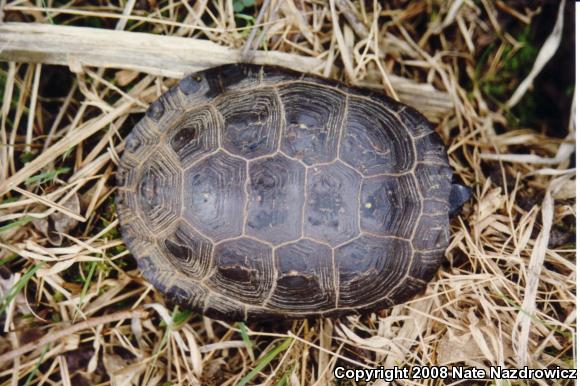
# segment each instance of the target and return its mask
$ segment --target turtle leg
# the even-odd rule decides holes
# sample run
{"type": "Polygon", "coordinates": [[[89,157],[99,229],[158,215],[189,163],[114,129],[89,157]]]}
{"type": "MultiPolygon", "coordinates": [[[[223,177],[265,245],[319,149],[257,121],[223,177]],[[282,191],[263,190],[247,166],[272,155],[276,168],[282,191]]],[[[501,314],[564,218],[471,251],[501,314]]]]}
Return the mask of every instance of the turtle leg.
{"type": "Polygon", "coordinates": [[[450,208],[449,212],[449,216],[453,217],[458,214],[459,211],[464,204],[471,199],[473,192],[471,188],[467,186],[457,183],[453,183],[451,189],[449,200],[450,208]]]}

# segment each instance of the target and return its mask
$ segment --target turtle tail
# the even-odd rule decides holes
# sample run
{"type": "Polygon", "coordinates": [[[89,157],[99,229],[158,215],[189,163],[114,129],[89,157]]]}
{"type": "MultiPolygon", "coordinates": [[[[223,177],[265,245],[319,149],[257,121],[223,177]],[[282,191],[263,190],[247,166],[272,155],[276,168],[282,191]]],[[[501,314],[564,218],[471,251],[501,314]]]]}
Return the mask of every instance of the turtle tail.
{"type": "Polygon", "coordinates": [[[449,200],[450,208],[449,213],[449,217],[453,217],[457,215],[464,204],[472,198],[473,192],[471,188],[462,184],[458,183],[453,183],[451,189],[449,200]]]}

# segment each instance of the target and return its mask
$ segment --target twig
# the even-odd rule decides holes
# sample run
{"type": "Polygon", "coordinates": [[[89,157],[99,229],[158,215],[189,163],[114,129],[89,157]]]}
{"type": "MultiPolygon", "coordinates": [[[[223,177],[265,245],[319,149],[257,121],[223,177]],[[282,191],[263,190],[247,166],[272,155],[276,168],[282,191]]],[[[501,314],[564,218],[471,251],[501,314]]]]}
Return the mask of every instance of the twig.
{"type": "Polygon", "coordinates": [[[353,29],[357,36],[362,39],[364,39],[369,35],[368,29],[365,24],[361,21],[359,17],[356,13],[352,8],[352,3],[345,0],[335,0],[336,5],[349,24],[353,29]]]}
{"type": "Polygon", "coordinates": [[[38,96],[38,92],[41,74],[42,64],[36,64],[34,72],[34,79],[32,89],[32,93],[30,101],[30,105],[29,109],[27,125],[25,145],[25,152],[30,152],[31,148],[33,133],[35,114],[38,96]]]}
{"type": "Polygon", "coordinates": [[[352,52],[349,52],[344,39],[338,18],[335,8],[335,4],[334,0],[330,0],[330,5],[331,15],[332,21],[333,31],[344,66],[347,75],[350,82],[355,82],[356,78],[354,71],[352,60],[352,52]]]}
{"type": "MultiPolygon", "coordinates": [[[[71,66],[74,62],[81,70],[83,65],[105,68],[120,68],[175,78],[181,78],[187,74],[214,66],[235,62],[240,58],[240,51],[221,46],[205,40],[82,27],[60,26],[29,23],[0,23],[0,47],[5,46],[0,52],[0,60],[23,62],[34,62],[71,66]]],[[[448,113],[453,106],[448,93],[437,90],[431,85],[389,74],[389,79],[402,102],[409,104],[419,110],[430,119],[435,120],[448,113]]],[[[259,64],[275,64],[304,72],[315,73],[322,70],[326,64],[326,60],[274,51],[256,51],[253,62],[259,64]]],[[[375,83],[357,82],[358,86],[377,88],[375,83]]],[[[379,92],[383,92],[383,87],[378,87],[379,92]]],[[[343,43],[342,50],[346,49],[343,43]]]]}
{"type": "MultiPolygon", "coordinates": [[[[122,68],[176,78],[180,78],[189,73],[215,66],[237,62],[241,54],[240,50],[225,47],[206,40],[94,28],[30,23],[0,23],[0,60],[8,61],[43,63],[70,66],[72,62],[80,69],[83,65],[105,68],[122,68]]],[[[274,51],[256,51],[254,61],[258,64],[275,64],[305,72],[315,72],[325,64],[321,59],[274,51]]]]}
{"type": "Polygon", "coordinates": [[[254,39],[256,35],[258,27],[262,20],[265,14],[266,9],[269,7],[270,0],[265,0],[262,5],[259,13],[255,23],[252,29],[244,47],[241,56],[241,61],[247,63],[251,62],[255,54],[255,48],[253,48],[254,39]]]}

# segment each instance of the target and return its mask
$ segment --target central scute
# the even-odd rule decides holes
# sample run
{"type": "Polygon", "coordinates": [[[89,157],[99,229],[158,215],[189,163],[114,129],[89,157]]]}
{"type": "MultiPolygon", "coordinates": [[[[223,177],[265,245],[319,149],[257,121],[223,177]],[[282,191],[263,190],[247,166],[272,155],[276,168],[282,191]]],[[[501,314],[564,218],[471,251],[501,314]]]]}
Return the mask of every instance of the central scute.
{"type": "Polygon", "coordinates": [[[305,184],[305,168],[300,163],[282,155],[277,155],[273,157],[264,158],[250,162],[249,169],[248,197],[246,230],[247,234],[275,245],[300,238],[302,234],[302,214],[305,198],[304,188],[305,184]]]}

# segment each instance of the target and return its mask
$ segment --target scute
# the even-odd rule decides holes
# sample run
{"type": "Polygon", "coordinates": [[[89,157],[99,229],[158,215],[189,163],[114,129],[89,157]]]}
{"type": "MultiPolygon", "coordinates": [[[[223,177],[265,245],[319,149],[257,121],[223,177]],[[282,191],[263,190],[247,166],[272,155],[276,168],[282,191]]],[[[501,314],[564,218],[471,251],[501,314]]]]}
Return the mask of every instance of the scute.
{"type": "Polygon", "coordinates": [[[205,304],[202,312],[208,317],[216,319],[235,321],[246,320],[246,310],[247,306],[244,306],[243,303],[233,300],[230,295],[222,295],[211,292],[205,299],[205,304]]]}
{"type": "Polygon", "coordinates": [[[412,242],[413,246],[416,250],[426,251],[433,250],[441,250],[446,248],[449,243],[449,222],[447,214],[437,214],[433,215],[425,214],[420,217],[412,242]]]}
{"type": "Polygon", "coordinates": [[[340,147],[340,158],[345,162],[359,171],[366,176],[372,176],[387,173],[404,173],[411,170],[415,162],[415,150],[413,144],[413,140],[410,135],[401,125],[394,112],[374,102],[353,97],[349,98],[347,119],[345,125],[340,147]]]}
{"type": "Polygon", "coordinates": [[[233,92],[224,97],[217,105],[217,109],[225,120],[222,135],[223,147],[232,153],[249,159],[275,152],[279,142],[281,119],[280,111],[281,107],[277,97],[273,89],[258,89],[254,93],[240,92],[233,92]]]}
{"type": "Polygon", "coordinates": [[[186,102],[183,98],[183,95],[178,88],[174,87],[169,90],[150,105],[150,106],[147,110],[143,119],[138,125],[144,124],[145,125],[154,128],[156,131],[161,133],[172,127],[178,120],[182,118],[182,113],[186,102]]]}
{"type": "Polygon", "coordinates": [[[208,106],[195,111],[188,111],[178,123],[168,131],[169,147],[174,151],[184,167],[189,166],[204,155],[216,150],[219,145],[218,140],[218,132],[220,124],[215,112],[208,106]]]}
{"type": "Polygon", "coordinates": [[[246,176],[246,161],[231,156],[221,151],[204,159],[185,171],[184,182],[183,217],[203,234],[215,241],[219,241],[241,235],[243,227],[243,214],[245,198],[244,187],[246,176]]]}
{"type": "Polygon", "coordinates": [[[273,157],[264,158],[250,162],[249,168],[250,180],[248,186],[248,200],[246,230],[247,234],[276,245],[280,243],[297,239],[301,236],[302,222],[302,210],[304,203],[305,168],[299,163],[281,155],[277,155],[273,157]]]}
{"type": "Polygon", "coordinates": [[[434,275],[443,262],[442,250],[420,251],[414,251],[414,257],[409,270],[409,277],[421,280],[426,282],[434,275]]]}
{"type": "Polygon", "coordinates": [[[308,170],[306,195],[307,199],[304,220],[304,235],[325,242],[334,246],[351,239],[359,234],[358,200],[361,177],[352,169],[342,163],[338,162],[333,164],[315,167],[308,170]]]}
{"type": "Polygon", "coordinates": [[[445,147],[439,136],[434,132],[432,132],[419,138],[415,139],[415,146],[417,154],[417,162],[423,162],[432,164],[436,164],[447,167],[449,163],[446,154],[445,147]]]}
{"type": "Polygon", "coordinates": [[[334,280],[334,271],[332,259],[332,251],[330,247],[308,240],[302,239],[295,243],[285,245],[276,249],[275,256],[277,275],[274,291],[267,305],[275,309],[295,311],[310,310],[321,311],[335,307],[336,290],[334,280]],[[296,304],[300,304],[300,309],[296,309],[296,304]]]}
{"type": "Polygon", "coordinates": [[[427,119],[414,109],[408,106],[406,106],[398,111],[399,117],[406,129],[410,132],[413,137],[418,137],[433,133],[433,129],[427,119]]]}
{"type": "Polygon", "coordinates": [[[337,91],[306,83],[291,83],[280,88],[280,97],[285,111],[285,127],[283,133],[281,150],[290,157],[302,160],[307,164],[330,162],[335,159],[337,155],[339,138],[345,112],[345,97],[337,91]]]}
{"type": "Polygon", "coordinates": [[[124,158],[134,160],[135,162],[139,162],[151,152],[155,148],[158,143],[159,133],[152,125],[148,124],[146,120],[141,120],[136,126],[128,136],[127,136],[125,144],[124,158]]]}
{"type": "Polygon", "coordinates": [[[147,225],[151,231],[157,231],[168,225],[178,217],[181,205],[181,196],[174,191],[181,192],[181,169],[172,161],[171,157],[161,151],[155,151],[141,168],[142,171],[136,187],[138,194],[137,206],[141,214],[141,217],[147,221],[147,225]]]}
{"type": "Polygon", "coordinates": [[[383,176],[364,179],[362,183],[360,212],[361,222],[361,230],[375,234],[401,237],[407,239],[411,237],[418,217],[421,213],[421,198],[417,190],[413,175],[407,174],[400,176],[383,176]]]}
{"type": "Polygon", "coordinates": [[[418,191],[424,199],[438,199],[447,203],[451,192],[451,180],[452,176],[449,168],[440,164],[418,163],[415,170],[415,175],[418,185],[418,191]]]}
{"type": "Polygon", "coordinates": [[[267,245],[248,238],[241,238],[226,241],[217,245],[214,252],[213,260],[215,271],[208,280],[208,286],[215,292],[249,304],[258,305],[262,304],[270,290],[274,275],[273,270],[272,249],[267,245]]]}
{"type": "Polygon", "coordinates": [[[424,288],[440,266],[449,241],[449,199],[451,191],[451,170],[444,145],[427,120],[417,111],[373,91],[349,87],[338,82],[277,67],[233,63],[189,75],[155,101],[128,136],[118,172],[116,201],[122,235],[145,277],[172,302],[203,313],[209,317],[230,321],[288,319],[316,316],[337,317],[348,314],[368,312],[406,301],[424,288]]]}
{"type": "Polygon", "coordinates": [[[191,308],[201,311],[201,307],[199,305],[203,303],[210,293],[205,287],[187,277],[173,273],[170,273],[156,279],[161,283],[171,283],[163,292],[167,293],[169,300],[184,307],[191,308]]]}
{"type": "Polygon", "coordinates": [[[213,245],[211,241],[201,235],[186,222],[180,219],[167,237],[160,239],[160,247],[169,260],[177,270],[196,280],[201,280],[208,273],[213,249],[213,245]]]}
{"type": "Polygon", "coordinates": [[[388,294],[397,286],[406,274],[413,255],[413,251],[409,242],[399,239],[378,237],[366,235],[337,248],[335,260],[337,265],[340,285],[338,307],[351,307],[367,303],[371,303],[388,298],[388,294]]]}

